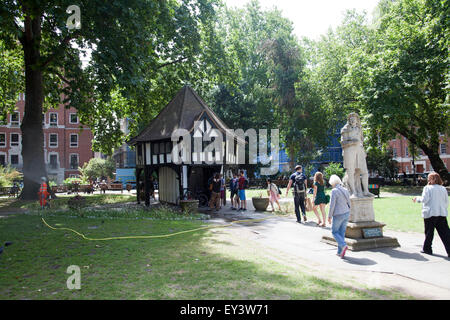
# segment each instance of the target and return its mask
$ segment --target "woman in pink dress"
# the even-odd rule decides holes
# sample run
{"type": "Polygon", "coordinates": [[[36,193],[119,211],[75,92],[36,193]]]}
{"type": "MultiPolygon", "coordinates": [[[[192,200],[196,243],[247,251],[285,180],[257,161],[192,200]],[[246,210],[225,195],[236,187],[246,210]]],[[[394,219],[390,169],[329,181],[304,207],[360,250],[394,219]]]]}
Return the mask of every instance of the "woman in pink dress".
{"type": "Polygon", "coordinates": [[[272,207],[272,211],[275,211],[274,204],[274,202],[276,202],[278,206],[278,208],[281,212],[281,208],[279,203],[278,200],[280,198],[278,188],[276,184],[271,182],[271,180],[269,179],[267,179],[267,184],[268,188],[267,190],[269,197],[269,201],[272,207]]]}

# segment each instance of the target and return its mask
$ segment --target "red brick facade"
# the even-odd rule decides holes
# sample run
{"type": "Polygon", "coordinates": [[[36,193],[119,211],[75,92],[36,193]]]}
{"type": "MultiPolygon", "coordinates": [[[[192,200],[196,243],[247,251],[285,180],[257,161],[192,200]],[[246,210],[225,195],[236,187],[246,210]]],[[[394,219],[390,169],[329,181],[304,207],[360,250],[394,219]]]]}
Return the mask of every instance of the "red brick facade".
{"type": "MultiPolygon", "coordinates": [[[[91,131],[88,127],[80,125],[75,108],[66,109],[61,103],[59,109],[49,109],[45,114],[43,126],[44,130],[44,139],[45,161],[49,178],[60,183],[66,178],[79,174],[77,168],[95,156],[92,150],[92,142],[93,136],[91,131]]],[[[21,152],[21,135],[20,125],[23,119],[25,102],[23,94],[20,94],[16,107],[16,112],[19,115],[8,115],[6,123],[0,126],[0,165],[10,164],[15,167],[21,170],[23,163],[21,152]],[[20,140],[16,143],[17,138],[20,140]]]]}
{"type": "MultiPolygon", "coordinates": [[[[397,138],[390,141],[389,144],[393,151],[394,155],[394,159],[398,162],[399,172],[400,173],[404,172],[409,173],[413,173],[412,161],[412,157],[408,149],[409,141],[403,137],[397,136],[397,138]]],[[[433,171],[433,169],[427,156],[419,149],[419,155],[414,158],[414,161],[416,169],[416,173],[427,173],[433,171]]],[[[447,136],[441,135],[440,137],[441,143],[439,149],[440,156],[448,170],[450,166],[450,143],[447,136]]]]}

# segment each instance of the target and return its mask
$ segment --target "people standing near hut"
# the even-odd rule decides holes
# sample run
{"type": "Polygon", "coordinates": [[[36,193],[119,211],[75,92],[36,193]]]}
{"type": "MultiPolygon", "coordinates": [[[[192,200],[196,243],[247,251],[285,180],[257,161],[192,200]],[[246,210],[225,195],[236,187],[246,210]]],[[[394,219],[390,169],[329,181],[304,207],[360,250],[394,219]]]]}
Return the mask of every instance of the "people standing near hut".
{"type": "Polygon", "coordinates": [[[225,192],[225,180],[222,174],[220,174],[221,186],[220,192],[221,198],[221,205],[225,206],[226,205],[225,192]]]}
{"type": "Polygon", "coordinates": [[[432,255],[432,244],[435,228],[445,247],[448,257],[450,257],[450,232],[447,220],[449,203],[448,198],[448,194],[446,188],[442,186],[442,180],[439,174],[435,172],[431,172],[428,176],[428,183],[424,188],[421,197],[414,197],[412,201],[422,203],[422,217],[424,218],[425,234],[425,239],[421,253],[432,255]]]}
{"type": "Polygon", "coordinates": [[[324,188],[324,182],[323,175],[321,172],[317,172],[314,176],[314,182],[313,186],[314,190],[313,193],[314,205],[313,210],[318,220],[318,225],[322,227],[326,227],[326,218],[325,205],[329,203],[329,198],[325,195],[324,188]],[[323,222],[321,221],[320,216],[318,212],[319,207],[323,218],[323,222]]]}
{"type": "Polygon", "coordinates": [[[248,181],[245,177],[244,175],[244,171],[241,170],[240,172],[240,176],[238,180],[238,188],[240,204],[240,208],[238,210],[246,211],[246,198],[245,189],[246,189],[248,185],[248,181]]]}
{"type": "Polygon", "coordinates": [[[214,179],[214,178],[218,173],[214,172],[216,173],[212,173],[214,174],[208,178],[207,185],[207,191],[208,199],[211,200],[212,195],[211,186],[212,182],[214,179]]]}
{"type": "Polygon", "coordinates": [[[152,176],[150,176],[149,183],[149,195],[151,199],[152,197],[156,200],[154,193],[155,191],[154,180],[152,176]]]}
{"type": "Polygon", "coordinates": [[[220,211],[220,193],[221,183],[220,174],[216,173],[213,180],[212,180],[210,185],[211,197],[209,205],[210,205],[210,210],[211,212],[215,206],[216,211],[220,211]]]}
{"type": "Polygon", "coordinates": [[[345,241],[345,237],[346,229],[350,213],[350,195],[349,191],[342,186],[342,182],[340,178],[336,175],[332,175],[329,180],[329,182],[333,188],[331,192],[330,206],[328,214],[328,221],[332,226],[332,234],[338,244],[337,255],[343,259],[348,248],[345,241]]]}
{"type": "Polygon", "coordinates": [[[231,197],[230,195],[231,205],[231,210],[236,210],[239,208],[239,204],[238,185],[238,178],[236,173],[233,173],[233,177],[234,178],[230,179],[230,186],[229,184],[230,191],[231,197]]]}
{"type": "Polygon", "coordinates": [[[271,181],[271,179],[268,179],[266,180],[267,184],[267,190],[269,197],[269,201],[271,205],[272,209],[272,211],[275,211],[274,204],[275,201],[278,206],[279,211],[281,211],[281,209],[278,199],[279,201],[280,196],[279,194],[279,190],[276,184],[271,181]]]}
{"type": "Polygon", "coordinates": [[[291,175],[286,191],[286,196],[288,196],[288,192],[293,184],[294,206],[295,212],[297,219],[297,223],[301,223],[300,209],[301,209],[304,221],[305,223],[307,220],[305,206],[305,200],[307,199],[307,195],[306,191],[307,187],[307,180],[306,176],[302,172],[302,166],[298,164],[295,168],[295,172],[291,175]]]}

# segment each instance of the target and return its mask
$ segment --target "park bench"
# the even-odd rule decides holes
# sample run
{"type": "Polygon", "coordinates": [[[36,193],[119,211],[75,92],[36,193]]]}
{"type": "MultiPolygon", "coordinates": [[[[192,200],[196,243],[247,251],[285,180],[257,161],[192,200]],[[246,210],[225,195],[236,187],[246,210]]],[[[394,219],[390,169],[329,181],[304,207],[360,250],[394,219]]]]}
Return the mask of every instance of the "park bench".
{"type": "Polygon", "coordinates": [[[104,193],[108,190],[114,191],[115,190],[117,191],[120,190],[122,194],[123,192],[123,187],[122,183],[111,183],[109,187],[108,188],[107,184],[102,183],[100,186],[101,191],[104,193]]]}
{"type": "Polygon", "coordinates": [[[109,190],[120,190],[123,194],[123,184],[121,183],[112,183],[109,188],[109,190]]]}
{"type": "Polygon", "coordinates": [[[369,192],[373,194],[378,196],[379,199],[380,195],[380,185],[378,184],[369,184],[368,186],[369,192]]]}
{"type": "Polygon", "coordinates": [[[11,187],[1,187],[0,190],[0,195],[9,195],[11,187]]]}
{"type": "Polygon", "coordinates": [[[93,193],[94,189],[92,185],[87,184],[85,185],[80,185],[80,188],[81,192],[87,193],[90,194],[88,193],[93,193]]]}

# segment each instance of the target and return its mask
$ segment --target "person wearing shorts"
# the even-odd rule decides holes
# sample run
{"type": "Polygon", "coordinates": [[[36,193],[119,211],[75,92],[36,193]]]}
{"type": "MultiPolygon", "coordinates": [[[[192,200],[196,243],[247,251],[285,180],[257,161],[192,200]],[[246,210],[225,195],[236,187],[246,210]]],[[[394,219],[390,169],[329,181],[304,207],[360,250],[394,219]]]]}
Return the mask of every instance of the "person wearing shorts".
{"type": "Polygon", "coordinates": [[[244,172],[242,171],[240,171],[240,177],[238,181],[238,192],[240,203],[240,207],[238,210],[246,211],[246,200],[245,187],[246,179],[244,176],[244,172]]]}

